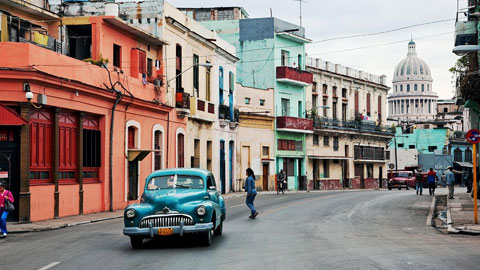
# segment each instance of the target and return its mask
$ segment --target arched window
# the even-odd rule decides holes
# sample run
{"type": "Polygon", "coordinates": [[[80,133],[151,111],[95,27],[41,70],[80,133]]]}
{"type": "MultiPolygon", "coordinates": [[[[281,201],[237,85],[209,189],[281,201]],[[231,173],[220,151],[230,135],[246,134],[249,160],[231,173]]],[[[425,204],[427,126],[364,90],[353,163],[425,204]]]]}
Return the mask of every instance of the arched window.
{"type": "Polygon", "coordinates": [[[184,163],[184,158],[185,154],[184,153],[185,149],[184,144],[184,135],[183,133],[179,133],[177,136],[177,167],[179,168],[183,168],[185,164],[184,163]]]}
{"type": "Polygon", "coordinates": [[[454,151],[454,161],[458,162],[462,162],[463,161],[462,156],[462,151],[457,147],[454,151]]]}
{"type": "Polygon", "coordinates": [[[472,150],[468,147],[465,151],[465,162],[468,162],[472,163],[472,150]]]}
{"type": "Polygon", "coordinates": [[[421,86],[422,91],[423,93],[425,89],[424,88],[424,84],[422,84],[422,88],[421,86]]]}
{"type": "Polygon", "coordinates": [[[403,85],[400,85],[400,91],[403,92],[403,85]]]}
{"type": "Polygon", "coordinates": [[[414,91],[417,91],[418,90],[417,85],[416,83],[414,86],[414,91]]]}
{"type": "Polygon", "coordinates": [[[162,169],[162,156],[163,138],[163,134],[161,130],[155,130],[154,133],[154,142],[153,144],[154,148],[152,149],[156,150],[154,153],[154,170],[158,170],[162,169]]]}
{"type": "Polygon", "coordinates": [[[410,85],[408,83],[407,88],[407,92],[410,92],[410,85]]]}

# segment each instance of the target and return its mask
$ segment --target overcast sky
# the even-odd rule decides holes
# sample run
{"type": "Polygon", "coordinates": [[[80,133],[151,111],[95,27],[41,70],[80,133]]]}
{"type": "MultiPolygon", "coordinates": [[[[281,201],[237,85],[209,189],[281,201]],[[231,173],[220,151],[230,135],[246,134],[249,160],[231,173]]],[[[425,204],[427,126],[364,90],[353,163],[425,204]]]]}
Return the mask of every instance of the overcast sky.
{"type": "MultiPolygon", "coordinates": [[[[415,27],[385,34],[359,38],[352,38],[323,42],[315,42],[307,46],[308,55],[378,75],[386,74],[389,87],[395,67],[407,55],[407,45],[412,35],[417,45],[417,53],[419,57],[426,61],[432,71],[434,91],[438,93],[440,98],[452,98],[454,89],[448,69],[453,66],[457,58],[452,52],[454,41],[454,21],[445,22],[415,27]],[[369,46],[368,48],[339,52],[339,51],[369,46]],[[377,46],[394,42],[398,43],[387,45],[377,46]]],[[[307,37],[315,41],[338,37],[379,32],[424,23],[448,19],[454,19],[456,14],[456,0],[350,0],[337,1],[327,0],[308,0],[302,4],[302,21],[305,28],[307,37]]],[[[249,13],[250,18],[269,17],[271,7],[274,17],[294,23],[299,24],[299,2],[294,0],[277,0],[273,1],[253,0],[168,0],[174,6],[183,7],[241,6],[249,13]]]]}

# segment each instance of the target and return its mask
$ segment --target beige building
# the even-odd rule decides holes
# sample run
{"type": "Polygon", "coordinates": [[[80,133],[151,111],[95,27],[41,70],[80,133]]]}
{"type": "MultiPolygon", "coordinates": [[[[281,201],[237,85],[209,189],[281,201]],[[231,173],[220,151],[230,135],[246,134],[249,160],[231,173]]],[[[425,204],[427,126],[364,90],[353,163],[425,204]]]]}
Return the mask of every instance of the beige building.
{"type": "Polygon", "coordinates": [[[386,84],[386,77],[374,75],[347,67],[318,59],[307,58],[307,71],[314,73],[313,85],[306,90],[307,112],[314,121],[314,134],[307,136],[307,166],[308,188],[313,189],[370,188],[377,188],[383,185],[382,181],[386,176],[388,158],[386,152],[387,142],[394,136],[391,127],[386,126],[386,113],[387,95],[389,88],[386,84]]]}
{"type": "Polygon", "coordinates": [[[270,190],[275,190],[275,175],[276,171],[274,159],[274,124],[275,118],[273,117],[274,103],[274,96],[273,89],[266,90],[247,87],[237,84],[236,88],[237,96],[237,102],[240,113],[240,123],[238,128],[237,155],[237,191],[241,191],[240,190],[246,177],[245,170],[250,167],[254,172],[256,176],[256,188],[263,191],[270,190]]]}

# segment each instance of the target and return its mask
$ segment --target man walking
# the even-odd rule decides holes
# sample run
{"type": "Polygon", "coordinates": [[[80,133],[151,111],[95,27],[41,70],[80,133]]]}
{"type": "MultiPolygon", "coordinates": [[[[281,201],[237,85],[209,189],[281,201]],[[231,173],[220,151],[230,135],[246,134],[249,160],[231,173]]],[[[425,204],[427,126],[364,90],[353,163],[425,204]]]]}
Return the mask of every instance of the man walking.
{"type": "Polygon", "coordinates": [[[430,168],[430,169],[427,175],[427,180],[429,189],[429,193],[431,196],[434,195],[435,191],[436,178],[436,172],[432,169],[434,168],[430,168]]]}
{"type": "Polygon", "coordinates": [[[448,187],[449,192],[448,199],[454,199],[453,195],[454,193],[454,188],[455,178],[453,172],[453,167],[449,166],[446,175],[446,183],[448,187]]]}
{"type": "Polygon", "coordinates": [[[417,172],[415,180],[416,186],[416,194],[419,195],[419,192],[421,196],[423,192],[423,176],[421,172],[421,170],[420,168],[417,172]]]}

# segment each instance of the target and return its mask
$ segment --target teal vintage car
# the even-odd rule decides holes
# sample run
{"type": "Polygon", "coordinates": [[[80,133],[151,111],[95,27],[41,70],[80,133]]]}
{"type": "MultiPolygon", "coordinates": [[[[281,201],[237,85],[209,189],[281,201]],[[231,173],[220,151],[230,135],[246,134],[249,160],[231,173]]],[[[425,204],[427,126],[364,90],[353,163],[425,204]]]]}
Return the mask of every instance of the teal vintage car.
{"type": "Polygon", "coordinates": [[[172,235],[197,234],[204,245],[209,246],[212,240],[212,231],[215,236],[222,235],[223,223],[226,217],[226,208],[224,199],[217,190],[213,174],[207,170],[197,169],[177,169],[168,169],[155,171],[147,177],[143,195],[140,203],[127,206],[124,211],[124,234],[130,237],[131,245],[135,250],[142,247],[144,239],[172,235]]]}

